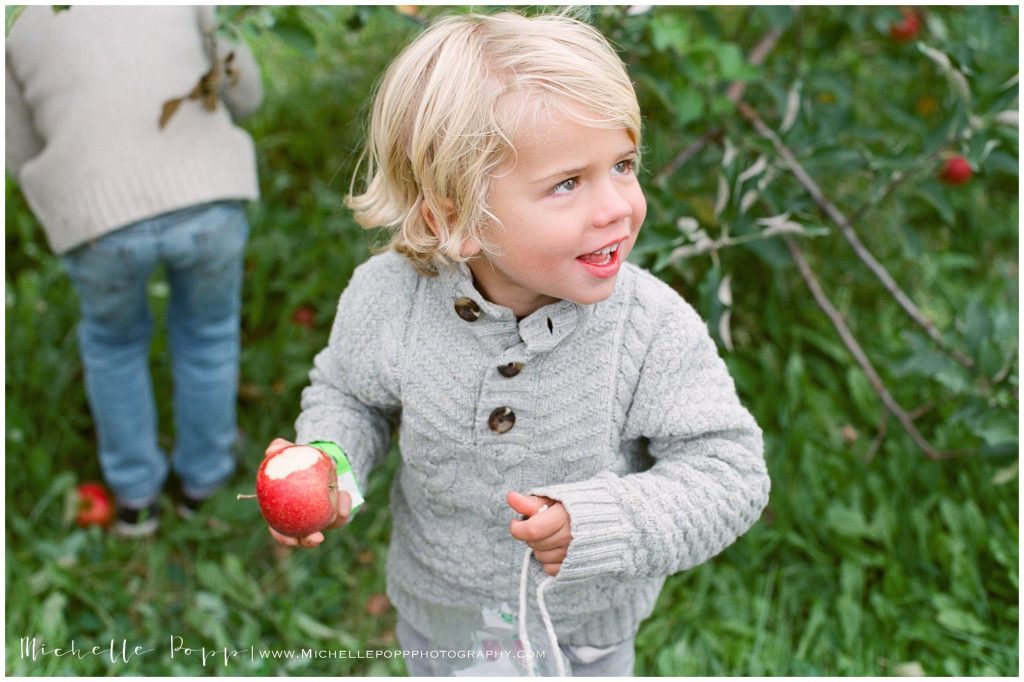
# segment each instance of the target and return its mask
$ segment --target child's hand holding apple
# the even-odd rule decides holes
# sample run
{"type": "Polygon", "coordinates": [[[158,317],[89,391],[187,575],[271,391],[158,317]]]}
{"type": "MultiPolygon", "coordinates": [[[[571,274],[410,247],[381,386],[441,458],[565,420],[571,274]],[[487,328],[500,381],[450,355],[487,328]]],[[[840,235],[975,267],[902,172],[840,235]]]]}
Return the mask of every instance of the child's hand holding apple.
{"type": "Polygon", "coordinates": [[[324,542],[323,530],[344,526],[349,520],[352,508],[352,498],[348,492],[338,489],[336,461],[319,449],[306,445],[298,445],[278,437],[267,446],[264,459],[257,473],[256,496],[272,537],[282,545],[312,548],[324,542]]]}

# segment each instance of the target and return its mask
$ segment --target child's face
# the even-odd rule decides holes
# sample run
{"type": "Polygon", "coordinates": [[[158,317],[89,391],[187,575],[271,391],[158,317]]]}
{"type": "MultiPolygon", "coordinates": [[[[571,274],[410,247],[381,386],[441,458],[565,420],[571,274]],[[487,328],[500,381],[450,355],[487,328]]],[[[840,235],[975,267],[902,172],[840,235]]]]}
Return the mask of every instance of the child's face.
{"type": "MultiPolygon", "coordinates": [[[[633,247],[646,213],[646,202],[634,171],[636,148],[626,129],[591,128],[549,106],[536,115],[536,125],[514,140],[517,153],[498,173],[491,186],[491,209],[502,223],[488,236],[495,249],[469,262],[477,286],[490,301],[511,308],[518,317],[526,316],[543,306],[563,299],[586,305],[605,300],[612,294],[619,269],[633,247]]],[[[470,243],[471,252],[479,249],[470,243]]]]}

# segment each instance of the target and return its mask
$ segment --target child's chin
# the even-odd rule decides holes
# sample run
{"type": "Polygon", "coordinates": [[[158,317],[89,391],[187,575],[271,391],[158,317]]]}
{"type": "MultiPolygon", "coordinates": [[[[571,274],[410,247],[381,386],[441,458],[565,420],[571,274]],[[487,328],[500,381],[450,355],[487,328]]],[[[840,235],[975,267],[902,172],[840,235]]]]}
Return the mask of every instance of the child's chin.
{"type": "Polygon", "coordinates": [[[613,277],[604,282],[602,286],[593,290],[581,293],[570,298],[565,299],[580,305],[592,305],[606,300],[611,296],[614,291],[614,285],[617,277],[613,277]]]}

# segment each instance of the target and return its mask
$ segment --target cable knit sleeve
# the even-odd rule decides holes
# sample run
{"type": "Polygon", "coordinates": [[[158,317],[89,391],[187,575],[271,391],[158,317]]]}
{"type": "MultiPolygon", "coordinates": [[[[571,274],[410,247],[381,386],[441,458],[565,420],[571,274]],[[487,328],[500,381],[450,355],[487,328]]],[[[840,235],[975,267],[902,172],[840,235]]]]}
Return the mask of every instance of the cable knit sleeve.
{"type": "Polygon", "coordinates": [[[639,304],[628,323],[640,333],[626,336],[639,347],[626,343],[623,362],[639,363],[639,380],[628,410],[623,439],[646,438],[654,465],[648,470],[619,477],[607,472],[585,481],[553,486],[532,492],[562,501],[570,515],[572,540],[558,580],[566,582],[610,575],[633,577],[666,576],[700,564],[722,551],[756,522],[767,503],[770,484],[763,456],[762,433],[749,412],[740,404],[732,380],[703,321],[692,308],[667,287],[656,287],[654,296],[639,304]]]}
{"type": "Polygon", "coordinates": [[[397,421],[400,405],[399,369],[404,332],[418,277],[398,254],[387,253],[371,259],[356,269],[340,300],[327,347],[316,356],[310,374],[311,384],[302,392],[301,403],[302,410],[296,422],[296,442],[306,443],[318,440],[333,441],[343,448],[349,457],[359,485],[364,492],[370,472],[389,450],[393,428],[397,421]]]}

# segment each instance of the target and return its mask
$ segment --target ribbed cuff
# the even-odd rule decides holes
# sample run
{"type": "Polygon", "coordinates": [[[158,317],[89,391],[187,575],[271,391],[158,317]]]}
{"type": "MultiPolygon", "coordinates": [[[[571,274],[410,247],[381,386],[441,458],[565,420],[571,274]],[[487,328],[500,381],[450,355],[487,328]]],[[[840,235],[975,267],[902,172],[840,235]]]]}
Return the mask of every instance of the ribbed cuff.
{"type": "Polygon", "coordinates": [[[335,424],[331,429],[314,431],[303,423],[301,416],[296,424],[296,443],[312,444],[316,442],[326,442],[334,444],[340,449],[348,462],[359,490],[364,491],[368,490],[368,480],[372,462],[367,462],[364,458],[360,458],[359,453],[373,452],[372,440],[362,432],[355,429],[348,430],[344,428],[344,424],[335,424]]]}
{"type": "Polygon", "coordinates": [[[594,478],[575,483],[555,485],[532,490],[529,494],[549,497],[562,503],[570,516],[570,526],[572,537],[566,558],[558,575],[558,581],[565,583],[617,575],[625,575],[628,571],[629,546],[628,541],[629,531],[621,505],[613,493],[619,479],[612,475],[600,475],[594,478]]]}

